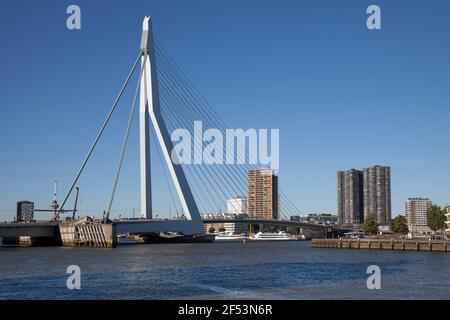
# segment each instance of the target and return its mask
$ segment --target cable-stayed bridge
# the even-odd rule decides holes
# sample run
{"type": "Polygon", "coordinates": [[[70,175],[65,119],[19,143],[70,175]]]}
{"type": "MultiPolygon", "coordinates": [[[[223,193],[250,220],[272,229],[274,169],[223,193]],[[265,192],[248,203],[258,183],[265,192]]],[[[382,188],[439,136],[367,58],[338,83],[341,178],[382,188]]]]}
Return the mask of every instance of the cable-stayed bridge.
{"type": "MultiPolygon", "coordinates": [[[[175,151],[170,132],[178,129],[189,130],[195,122],[201,121],[203,130],[210,129],[223,133],[229,128],[209,104],[170,56],[154,38],[150,17],[144,17],[139,53],[99,131],[93,142],[62,203],[54,207],[53,221],[59,221],[61,214],[70,210],[65,209],[69,198],[86,166],[133,76],[138,75],[127,126],[125,131],[109,202],[103,216],[103,224],[112,226],[112,234],[121,233],[136,233],[141,234],[171,231],[187,235],[203,234],[203,220],[210,222],[247,222],[251,224],[274,226],[292,226],[301,228],[305,231],[318,232],[324,235],[328,227],[299,222],[289,221],[290,216],[300,214],[299,210],[281,189],[277,189],[277,219],[266,220],[258,219],[202,219],[202,213],[221,213],[228,199],[247,194],[247,175],[249,170],[260,168],[260,165],[245,148],[245,141],[237,141],[236,150],[243,153],[248,160],[240,163],[224,163],[206,164],[202,162],[187,164],[180,162],[179,156],[175,151]],[[138,100],[139,104],[141,219],[110,219],[125,152],[138,100]],[[152,167],[150,161],[152,152],[157,152],[164,169],[165,182],[169,190],[171,200],[176,213],[177,219],[153,219],[152,198],[152,167]],[[153,135],[156,146],[150,145],[150,135],[153,135]]],[[[192,143],[194,156],[203,153],[203,149],[208,146],[208,142],[192,143]]],[[[0,238],[3,232],[0,224],[0,238]]]]}

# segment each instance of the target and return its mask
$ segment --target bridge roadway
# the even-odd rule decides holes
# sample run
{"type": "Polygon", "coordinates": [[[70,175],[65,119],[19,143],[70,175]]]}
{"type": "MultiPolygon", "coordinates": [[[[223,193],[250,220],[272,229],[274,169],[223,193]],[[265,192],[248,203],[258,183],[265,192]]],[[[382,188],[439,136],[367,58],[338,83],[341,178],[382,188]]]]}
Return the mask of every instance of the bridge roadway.
{"type": "MultiPolygon", "coordinates": [[[[189,234],[193,231],[193,226],[196,222],[189,220],[185,220],[155,219],[121,219],[119,220],[114,220],[113,223],[115,227],[115,231],[119,234],[127,233],[144,234],[148,233],[171,232],[178,232],[184,234],[189,234]]],[[[201,220],[198,225],[194,227],[199,233],[203,233],[203,225],[201,220]]]]}
{"type": "Polygon", "coordinates": [[[42,221],[38,221],[36,222],[29,223],[23,222],[12,222],[0,223],[0,238],[15,237],[25,236],[36,237],[56,237],[57,233],[58,222],[42,221]]]}

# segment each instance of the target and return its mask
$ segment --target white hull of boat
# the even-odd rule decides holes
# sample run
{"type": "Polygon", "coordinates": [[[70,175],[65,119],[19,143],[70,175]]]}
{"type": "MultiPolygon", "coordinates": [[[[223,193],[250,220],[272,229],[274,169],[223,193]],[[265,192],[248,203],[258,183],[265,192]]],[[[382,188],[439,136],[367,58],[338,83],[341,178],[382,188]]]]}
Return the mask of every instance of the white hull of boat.
{"type": "Polygon", "coordinates": [[[249,240],[256,241],[295,241],[299,239],[293,238],[259,238],[251,237],[247,239],[249,240]]]}
{"type": "Polygon", "coordinates": [[[228,242],[239,241],[239,242],[249,239],[245,237],[228,238],[224,237],[216,237],[215,240],[217,242],[228,242]]]}

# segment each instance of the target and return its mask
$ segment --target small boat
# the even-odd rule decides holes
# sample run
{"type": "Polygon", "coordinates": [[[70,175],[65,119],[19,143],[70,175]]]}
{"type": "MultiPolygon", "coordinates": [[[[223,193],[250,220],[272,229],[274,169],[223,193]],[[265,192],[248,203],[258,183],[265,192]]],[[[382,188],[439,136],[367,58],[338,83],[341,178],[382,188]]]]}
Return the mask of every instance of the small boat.
{"type": "Polygon", "coordinates": [[[295,235],[296,240],[306,240],[306,238],[304,234],[300,234],[296,236],[295,235]]]}
{"type": "Polygon", "coordinates": [[[231,232],[219,232],[215,237],[215,241],[243,241],[247,238],[245,234],[238,234],[231,232]]]}
{"type": "Polygon", "coordinates": [[[177,232],[161,232],[158,234],[148,235],[144,235],[143,238],[145,243],[210,243],[214,241],[214,236],[209,234],[185,235],[181,234],[177,232]]]}
{"type": "Polygon", "coordinates": [[[272,241],[297,240],[297,238],[283,231],[279,232],[272,232],[274,233],[268,232],[259,232],[254,235],[250,237],[250,240],[272,241]]]}
{"type": "Polygon", "coordinates": [[[118,244],[122,245],[123,244],[137,244],[142,242],[138,240],[136,236],[125,233],[127,234],[119,234],[117,238],[118,242],[118,244]]]}

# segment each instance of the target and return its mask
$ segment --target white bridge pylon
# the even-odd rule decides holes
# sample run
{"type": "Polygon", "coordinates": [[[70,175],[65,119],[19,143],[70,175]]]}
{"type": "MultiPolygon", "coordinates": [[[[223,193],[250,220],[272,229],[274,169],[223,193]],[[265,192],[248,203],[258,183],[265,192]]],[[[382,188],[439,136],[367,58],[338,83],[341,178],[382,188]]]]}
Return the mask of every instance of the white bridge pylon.
{"type": "Polygon", "coordinates": [[[150,158],[150,124],[156,132],[157,141],[161,148],[163,156],[169,171],[184,213],[189,221],[189,223],[183,223],[183,230],[167,230],[170,231],[182,231],[186,234],[196,234],[203,233],[203,223],[196,203],[183,170],[181,164],[174,164],[171,158],[171,151],[173,148],[173,144],[161,113],[159,95],[155,54],[151,18],[144,17],[140,48],[142,54],[141,61],[141,65],[144,69],[140,81],[140,149],[141,217],[151,219],[152,215],[151,169],[150,158]]]}

